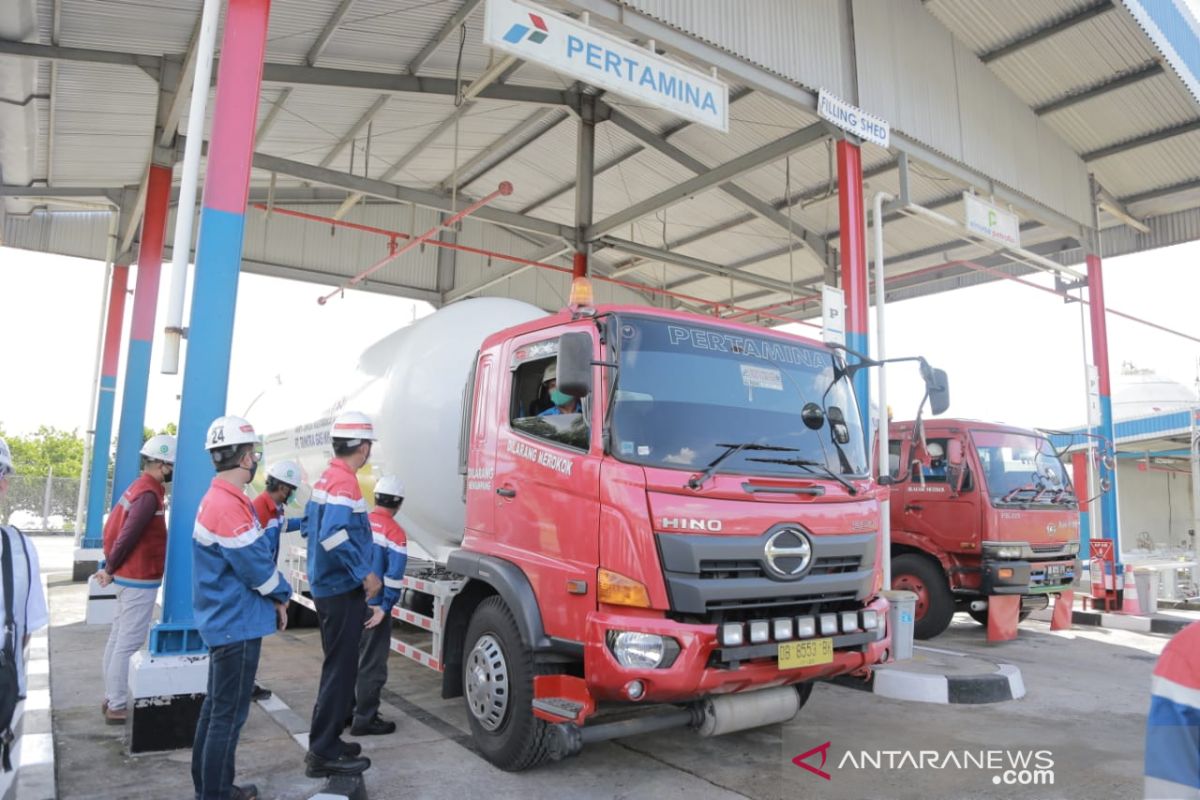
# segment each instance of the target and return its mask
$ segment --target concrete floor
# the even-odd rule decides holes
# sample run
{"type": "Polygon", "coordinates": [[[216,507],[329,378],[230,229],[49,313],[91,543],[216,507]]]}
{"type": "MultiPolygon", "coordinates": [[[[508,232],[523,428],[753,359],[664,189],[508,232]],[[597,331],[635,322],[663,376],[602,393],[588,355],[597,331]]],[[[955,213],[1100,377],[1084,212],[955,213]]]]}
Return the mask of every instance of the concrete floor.
{"type": "MultiPolygon", "coordinates": [[[[880,699],[864,692],[822,683],[796,721],[710,740],[679,730],[593,746],[576,758],[518,775],[493,769],[472,748],[461,700],[441,700],[438,675],[398,656],[392,658],[383,714],[400,725],[396,735],[361,740],[375,764],[366,776],[370,798],[517,798],[546,797],[762,798],[807,797],[887,798],[998,797],[1126,798],[1140,794],[1145,712],[1148,706],[1150,673],[1167,636],[1083,628],[1052,634],[1045,623],[1025,622],[1018,641],[988,646],[982,628],[961,614],[949,630],[930,645],[1021,667],[1027,692],[1024,699],[995,705],[941,706],[880,699]],[[976,758],[1004,759],[1037,750],[1053,761],[1053,787],[1004,786],[1002,769],[957,768],[966,751],[976,758]],[[792,764],[793,757],[826,744],[828,780],[792,764]],[[931,751],[921,769],[906,761],[888,770],[888,750],[899,760],[905,751],[931,751]],[[862,764],[863,753],[882,762],[885,768],[855,768],[848,754],[862,764]]],[[[84,587],[51,579],[51,675],[60,797],[69,798],[189,797],[188,752],[128,758],[122,753],[121,730],[104,726],[99,714],[100,654],[108,629],[83,625],[84,587]]],[[[238,780],[256,782],[265,798],[306,798],[320,786],[302,775],[303,748],[260,707],[252,710],[238,753],[238,780]]],[[[314,630],[295,630],[271,637],[265,642],[259,679],[304,720],[310,715],[320,663],[320,645],[314,630]]],[[[69,570],[70,550],[55,539],[37,540],[46,571],[69,570]]],[[[819,751],[805,761],[820,768],[819,751]]]]}

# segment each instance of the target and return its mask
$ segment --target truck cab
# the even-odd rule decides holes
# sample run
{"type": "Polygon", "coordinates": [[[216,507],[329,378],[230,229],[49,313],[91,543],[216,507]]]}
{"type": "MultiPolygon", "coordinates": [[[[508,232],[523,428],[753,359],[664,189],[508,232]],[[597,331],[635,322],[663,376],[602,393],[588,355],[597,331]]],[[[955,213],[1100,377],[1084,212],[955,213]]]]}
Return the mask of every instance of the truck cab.
{"type": "Polygon", "coordinates": [[[1013,594],[1021,597],[1020,620],[1047,604],[1050,595],[1070,589],[1078,570],[1079,504],[1064,466],[1046,436],[1031,430],[985,422],[948,419],[924,420],[916,430],[913,422],[892,423],[889,429],[889,465],[891,472],[892,587],[917,593],[915,637],[925,639],[942,633],[956,611],[965,611],[982,624],[988,624],[988,597],[1013,594]]]}
{"type": "Polygon", "coordinates": [[[806,699],[813,680],[865,670],[890,658],[879,546],[880,491],[872,480],[850,380],[835,371],[835,354],[816,342],[723,321],[638,307],[601,307],[555,315],[495,334],[484,342],[468,385],[461,444],[466,506],[466,535],[446,566],[470,582],[450,610],[449,629],[460,619],[466,635],[446,643],[447,694],[465,693],[475,740],[494,763],[511,768],[530,766],[548,725],[570,739],[599,702],[686,703],[716,694],[729,703],[762,689],[783,693],[744,718],[762,725],[790,715],[788,697],[806,699]],[[507,607],[529,640],[502,633],[503,616],[487,610],[498,602],[507,607]],[[504,720],[527,712],[531,703],[536,719],[504,720]],[[512,694],[512,685],[530,686],[531,694],[512,694]],[[537,679],[521,671],[527,664],[539,670],[537,679]]]}

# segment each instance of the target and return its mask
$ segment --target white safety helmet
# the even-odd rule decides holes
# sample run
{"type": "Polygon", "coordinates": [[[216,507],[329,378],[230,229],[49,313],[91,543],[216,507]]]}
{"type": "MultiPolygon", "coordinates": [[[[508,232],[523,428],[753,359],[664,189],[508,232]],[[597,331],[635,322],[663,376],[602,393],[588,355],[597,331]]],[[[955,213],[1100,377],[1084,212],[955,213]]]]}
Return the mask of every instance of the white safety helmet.
{"type": "Polygon", "coordinates": [[[140,450],[140,454],[147,459],[168,463],[174,465],[176,458],[176,448],[177,440],[175,436],[167,434],[158,434],[148,439],[140,450]]]}
{"type": "Polygon", "coordinates": [[[261,440],[250,423],[245,418],[230,415],[221,417],[213,421],[208,430],[205,442],[205,449],[209,451],[248,443],[258,445],[261,440]]]}
{"type": "Polygon", "coordinates": [[[556,360],[546,367],[543,376],[543,383],[546,383],[552,380],[556,380],[556,372],[557,362],[556,360]]]}
{"type": "Polygon", "coordinates": [[[352,448],[363,441],[375,441],[377,438],[372,421],[366,414],[355,411],[343,411],[337,415],[331,428],[330,438],[345,440],[352,448]]]}
{"type": "Polygon", "coordinates": [[[271,465],[267,472],[268,477],[273,478],[280,482],[291,486],[298,489],[304,481],[303,471],[299,464],[292,460],[282,460],[271,465]]]}
{"type": "Polygon", "coordinates": [[[395,497],[403,499],[405,494],[403,484],[397,476],[393,475],[385,475],[376,484],[374,490],[374,495],[383,495],[395,497]]]}
{"type": "Polygon", "coordinates": [[[12,473],[14,469],[11,452],[7,442],[2,438],[0,438],[0,478],[12,473]]]}

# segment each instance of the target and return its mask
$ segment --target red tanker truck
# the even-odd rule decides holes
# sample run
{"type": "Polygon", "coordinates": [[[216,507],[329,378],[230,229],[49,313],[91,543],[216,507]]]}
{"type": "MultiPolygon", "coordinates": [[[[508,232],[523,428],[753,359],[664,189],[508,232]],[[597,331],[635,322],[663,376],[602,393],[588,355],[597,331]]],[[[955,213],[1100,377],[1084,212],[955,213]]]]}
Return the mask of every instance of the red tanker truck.
{"type": "MultiPolygon", "coordinates": [[[[360,360],[354,392],[266,441],[267,459],[300,458],[313,476],[330,456],[328,421],[342,407],[371,413],[380,438],[361,480],[366,498],[376,478],[395,473],[408,489],[399,519],[408,533],[410,553],[405,607],[394,608],[393,650],[441,672],[443,697],[463,697],[473,738],[482,754],[501,769],[518,770],[577,752],[584,743],[685,725],[710,736],[791,719],[819,679],[859,673],[890,660],[891,636],[882,588],[879,485],[873,480],[850,379],[838,354],[819,342],[719,319],[646,307],[575,305],[553,316],[512,300],[480,299],[453,304],[368,348],[360,360]],[[617,721],[596,711],[601,703],[647,708],[617,721]]],[[[302,543],[293,540],[291,568],[301,603],[307,602],[302,543]]],[[[926,370],[935,409],[947,403],[944,372],[926,370]]]]}

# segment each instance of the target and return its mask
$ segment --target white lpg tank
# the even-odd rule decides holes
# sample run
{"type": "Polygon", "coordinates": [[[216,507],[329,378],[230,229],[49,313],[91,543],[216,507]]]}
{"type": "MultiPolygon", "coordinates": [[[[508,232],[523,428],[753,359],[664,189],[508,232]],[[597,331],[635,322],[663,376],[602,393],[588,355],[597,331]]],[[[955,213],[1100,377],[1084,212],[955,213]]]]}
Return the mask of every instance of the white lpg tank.
{"type": "Polygon", "coordinates": [[[398,518],[409,538],[437,562],[443,562],[449,553],[462,542],[465,520],[462,477],[459,473],[459,445],[463,394],[476,354],[487,335],[545,316],[546,312],[530,304],[502,298],[480,298],[454,303],[381,339],[362,353],[356,373],[347,386],[330,386],[329,391],[350,390],[346,396],[331,395],[320,413],[309,415],[307,422],[266,437],[265,458],[268,464],[285,457],[300,460],[310,482],[315,482],[333,454],[327,434],[334,414],[343,409],[361,411],[372,417],[379,437],[368,466],[370,477],[360,472],[360,482],[370,504],[373,481],[386,474],[397,474],[405,486],[405,500],[398,518]]]}

